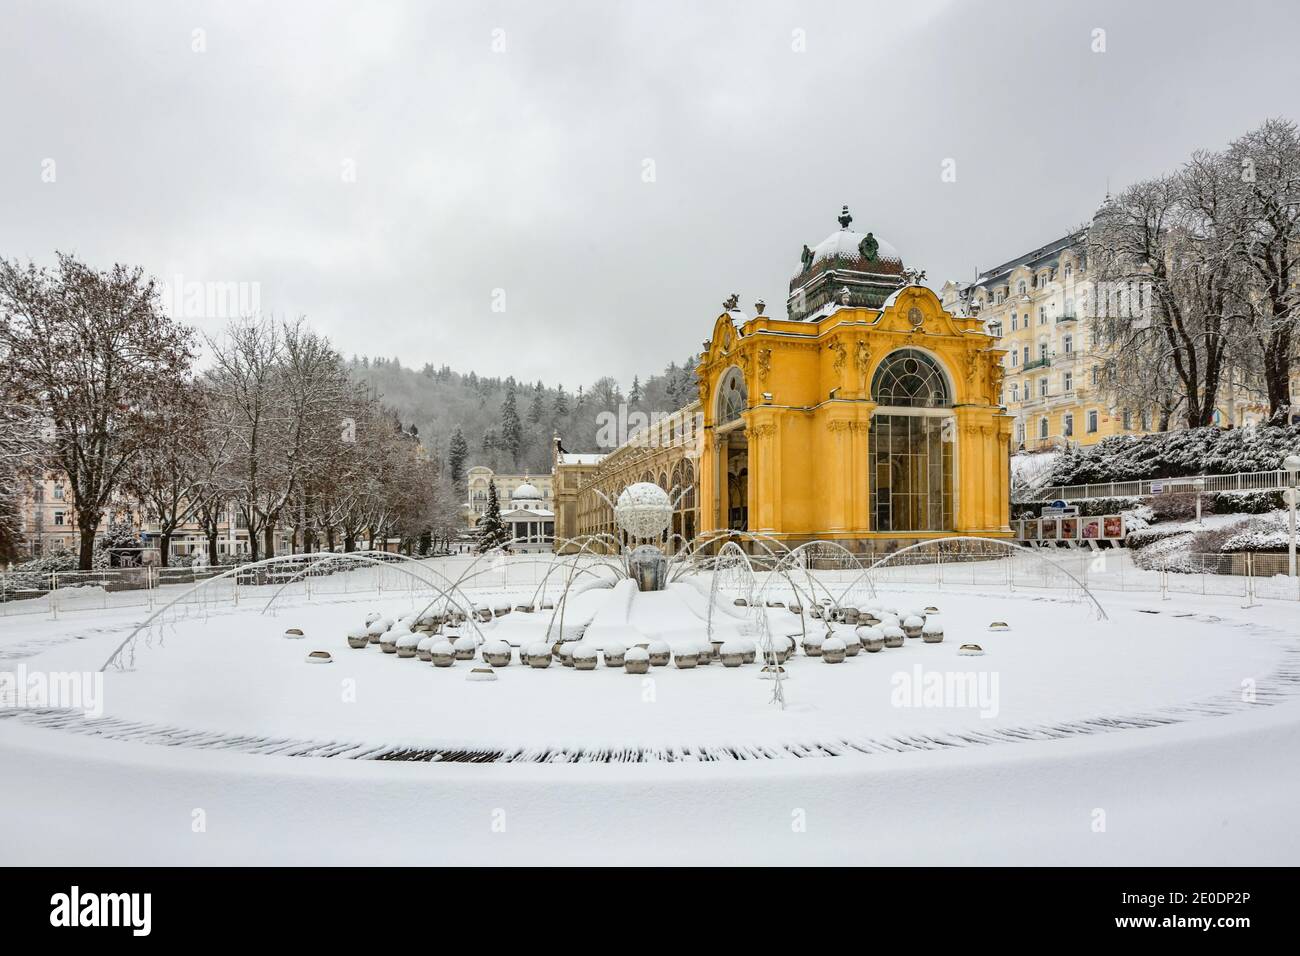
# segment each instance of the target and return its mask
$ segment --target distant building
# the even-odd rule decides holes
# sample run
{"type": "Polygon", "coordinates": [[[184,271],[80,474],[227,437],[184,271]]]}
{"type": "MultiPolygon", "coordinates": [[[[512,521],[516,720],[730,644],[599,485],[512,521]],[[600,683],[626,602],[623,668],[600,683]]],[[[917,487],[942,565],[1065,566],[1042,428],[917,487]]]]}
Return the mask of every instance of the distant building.
{"type": "Polygon", "coordinates": [[[467,529],[474,530],[487,507],[489,485],[495,484],[501,511],[504,517],[508,504],[519,486],[529,485],[539,493],[540,508],[549,511],[554,511],[553,480],[551,475],[497,474],[485,466],[474,466],[468,469],[466,477],[467,489],[467,499],[463,509],[467,529]]]}
{"type": "Polygon", "coordinates": [[[510,546],[515,552],[539,552],[552,550],[555,534],[555,513],[545,506],[542,493],[534,484],[524,483],[514,488],[508,506],[501,504],[501,518],[507,529],[511,541],[516,542],[510,546]]]}
{"type": "Polygon", "coordinates": [[[1075,444],[1088,445],[1110,435],[1151,431],[1158,426],[1151,408],[1116,408],[1102,388],[1107,353],[1088,317],[1080,312],[1087,275],[1086,230],[1082,229],[1066,235],[981,273],[973,283],[945,282],[940,295],[945,308],[979,317],[986,332],[997,339],[997,348],[1006,350],[1001,401],[1014,419],[1012,449],[1033,450],[1075,444]]]}

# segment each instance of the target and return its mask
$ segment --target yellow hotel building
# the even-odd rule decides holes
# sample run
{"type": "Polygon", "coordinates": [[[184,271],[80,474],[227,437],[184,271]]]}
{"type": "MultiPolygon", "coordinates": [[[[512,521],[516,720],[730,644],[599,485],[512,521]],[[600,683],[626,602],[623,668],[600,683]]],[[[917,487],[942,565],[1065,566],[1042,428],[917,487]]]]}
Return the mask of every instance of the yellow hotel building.
{"type": "MultiPolygon", "coordinates": [[[[915,283],[895,250],[872,234],[850,230],[852,218],[845,208],[837,231],[815,247],[804,246],[800,271],[791,282],[786,318],[766,315],[760,301],[752,318],[739,310],[734,295],[716,319],[697,366],[699,401],[695,440],[663,450],[664,462],[655,461],[644,440],[634,458],[621,448],[598,463],[588,461],[575,493],[578,523],[561,521],[560,536],[612,529],[612,514],[597,490],[615,494],[630,481],[666,473],[693,475],[692,513],[681,522],[701,532],[729,529],[762,532],[793,545],[814,539],[835,540],[854,550],[878,551],[957,533],[1009,538],[1009,454],[1013,420],[999,404],[1003,353],[978,319],[946,312],[935,293],[915,283]],[[627,475],[620,481],[610,472],[617,462],[627,475]]],[[[557,488],[569,486],[562,473],[568,467],[557,457],[557,488]]]]}

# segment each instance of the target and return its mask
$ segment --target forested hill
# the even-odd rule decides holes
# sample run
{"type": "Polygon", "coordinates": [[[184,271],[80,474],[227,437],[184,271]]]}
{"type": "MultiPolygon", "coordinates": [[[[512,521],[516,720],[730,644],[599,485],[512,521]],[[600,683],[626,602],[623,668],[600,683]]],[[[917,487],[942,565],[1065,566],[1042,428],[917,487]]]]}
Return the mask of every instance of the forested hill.
{"type": "Polygon", "coordinates": [[[626,391],[613,377],[604,377],[573,392],[539,382],[518,382],[513,378],[489,378],[426,364],[422,369],[405,368],[397,358],[353,357],[348,363],[348,370],[358,382],[365,383],[396,410],[404,426],[416,425],[421,439],[439,463],[447,464],[451,438],[459,425],[468,447],[464,467],[483,464],[499,472],[549,472],[551,467],[551,436],[558,433],[567,452],[608,451],[597,446],[596,437],[601,411],[617,414],[621,404],[648,414],[672,412],[690,402],[697,394],[693,356],[682,365],[671,363],[664,371],[645,380],[634,379],[626,391]],[[509,399],[513,393],[513,413],[509,399]]]}

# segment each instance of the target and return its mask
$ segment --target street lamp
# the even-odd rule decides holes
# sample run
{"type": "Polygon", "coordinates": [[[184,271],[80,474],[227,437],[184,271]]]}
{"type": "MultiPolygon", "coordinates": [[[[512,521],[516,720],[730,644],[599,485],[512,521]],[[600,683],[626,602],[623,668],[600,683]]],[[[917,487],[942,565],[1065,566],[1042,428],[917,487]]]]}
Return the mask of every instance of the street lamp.
{"type": "Polygon", "coordinates": [[[1288,506],[1288,515],[1289,537],[1288,543],[1289,563],[1289,575],[1295,577],[1297,573],[1297,562],[1296,517],[1298,498],[1300,498],[1300,491],[1297,487],[1297,472],[1300,472],[1300,455],[1293,454],[1286,457],[1281,464],[1288,474],[1288,487],[1284,492],[1284,499],[1288,506]]]}
{"type": "Polygon", "coordinates": [[[1197,477],[1191,483],[1196,493],[1196,523],[1199,527],[1203,524],[1202,517],[1202,492],[1205,486],[1205,480],[1201,477],[1197,477]]]}

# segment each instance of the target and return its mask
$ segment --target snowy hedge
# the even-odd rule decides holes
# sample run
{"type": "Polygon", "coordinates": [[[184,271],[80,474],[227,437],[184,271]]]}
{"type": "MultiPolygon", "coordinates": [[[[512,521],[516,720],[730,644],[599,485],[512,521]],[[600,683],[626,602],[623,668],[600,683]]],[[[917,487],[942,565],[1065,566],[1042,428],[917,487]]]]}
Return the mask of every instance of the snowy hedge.
{"type": "Polygon", "coordinates": [[[1300,444],[1300,425],[1226,429],[1208,427],[1145,435],[1120,435],[1106,438],[1091,446],[1069,448],[1058,455],[1046,485],[1063,485],[1191,476],[1201,474],[1220,474],[1267,471],[1279,468],[1281,460],[1300,444]]]}

